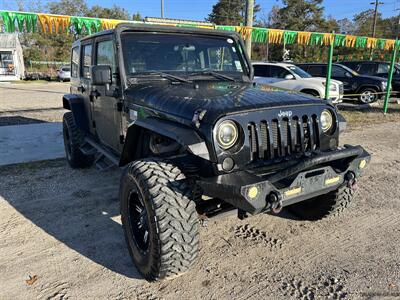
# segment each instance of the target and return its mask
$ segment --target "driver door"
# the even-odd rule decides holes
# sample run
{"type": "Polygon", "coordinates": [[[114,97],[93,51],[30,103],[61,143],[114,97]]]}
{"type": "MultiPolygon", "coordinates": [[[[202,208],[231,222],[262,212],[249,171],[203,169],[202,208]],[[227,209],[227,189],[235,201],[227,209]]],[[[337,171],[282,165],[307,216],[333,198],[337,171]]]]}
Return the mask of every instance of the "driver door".
{"type": "Polygon", "coordinates": [[[121,131],[122,113],[119,109],[118,82],[116,58],[115,43],[111,36],[97,38],[94,45],[94,65],[107,65],[111,67],[112,74],[112,83],[107,87],[106,85],[96,86],[92,87],[93,94],[91,97],[91,101],[93,101],[93,118],[95,122],[97,135],[101,142],[117,152],[122,152],[123,141],[121,139],[121,131]]]}

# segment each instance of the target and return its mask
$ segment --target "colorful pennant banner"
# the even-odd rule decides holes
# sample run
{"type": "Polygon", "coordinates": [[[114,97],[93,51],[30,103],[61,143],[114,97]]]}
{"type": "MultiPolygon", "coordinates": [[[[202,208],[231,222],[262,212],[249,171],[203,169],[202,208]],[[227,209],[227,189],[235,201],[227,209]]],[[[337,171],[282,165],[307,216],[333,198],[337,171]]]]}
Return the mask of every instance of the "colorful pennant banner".
{"type": "MultiPolygon", "coordinates": [[[[329,33],[307,32],[253,27],[239,26],[225,26],[219,25],[213,26],[209,26],[193,24],[169,24],[167,25],[182,27],[192,27],[234,31],[238,32],[245,39],[252,39],[254,43],[287,44],[295,44],[317,46],[328,46],[333,44],[336,47],[360,48],[388,50],[392,50],[400,45],[400,41],[396,42],[391,39],[380,39],[368,37],[329,33]]],[[[118,23],[125,22],[138,23],[133,21],[129,21],[106,19],[69,16],[35,13],[8,11],[0,11],[0,17],[3,22],[3,27],[6,32],[36,32],[39,24],[42,32],[52,34],[73,32],[79,34],[85,34],[89,35],[102,30],[107,30],[115,28],[118,23]]]]}

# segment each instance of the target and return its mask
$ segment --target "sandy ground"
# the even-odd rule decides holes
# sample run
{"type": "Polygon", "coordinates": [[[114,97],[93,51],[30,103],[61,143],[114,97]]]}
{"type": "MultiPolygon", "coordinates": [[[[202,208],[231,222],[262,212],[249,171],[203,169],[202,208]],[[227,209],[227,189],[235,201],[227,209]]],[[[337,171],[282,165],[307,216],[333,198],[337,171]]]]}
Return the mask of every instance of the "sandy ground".
{"type": "MultiPolygon", "coordinates": [[[[121,171],[73,170],[68,167],[64,159],[4,167],[0,167],[0,299],[224,299],[400,299],[400,115],[396,106],[394,115],[386,119],[377,111],[353,113],[347,109],[347,115],[359,124],[344,134],[341,143],[361,144],[374,155],[366,175],[359,183],[359,193],[352,206],[341,217],[315,222],[301,222],[285,211],[279,216],[264,214],[241,221],[233,216],[209,222],[207,227],[201,227],[201,249],[199,262],[193,270],[176,279],[152,284],[143,280],[132,265],[125,243],[119,217],[118,188],[121,171]]],[[[36,84],[0,85],[0,125],[61,121],[61,95],[69,89],[68,84],[36,84]]]]}
{"type": "Polygon", "coordinates": [[[24,83],[18,84],[0,83],[0,126],[23,124],[46,122],[60,122],[65,111],[62,107],[62,95],[69,92],[69,83],[59,83],[52,82],[48,83],[24,83]]]}
{"type": "Polygon", "coordinates": [[[354,203],[341,217],[315,222],[297,221],[287,211],[279,216],[263,214],[241,221],[233,216],[209,222],[207,227],[201,229],[201,249],[199,262],[190,272],[173,280],[150,284],[143,280],[132,265],[125,243],[120,222],[117,194],[121,170],[99,172],[94,168],[86,170],[71,170],[63,159],[52,161],[0,168],[0,299],[230,299],[400,299],[400,293],[400,149],[400,123],[391,122],[372,126],[346,133],[340,142],[364,145],[374,156],[366,175],[359,183],[359,194],[354,203]]]}

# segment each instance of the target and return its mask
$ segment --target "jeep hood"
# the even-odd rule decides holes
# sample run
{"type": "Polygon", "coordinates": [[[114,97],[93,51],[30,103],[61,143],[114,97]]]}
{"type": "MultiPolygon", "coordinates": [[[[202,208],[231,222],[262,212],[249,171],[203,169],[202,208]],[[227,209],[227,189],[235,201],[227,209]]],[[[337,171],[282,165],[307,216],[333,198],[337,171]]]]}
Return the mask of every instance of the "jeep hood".
{"type": "Polygon", "coordinates": [[[125,97],[128,103],[136,104],[142,106],[147,107],[151,110],[155,110],[167,117],[169,115],[191,121],[196,111],[203,110],[207,111],[203,122],[214,123],[216,119],[228,114],[247,112],[254,110],[258,110],[281,107],[287,107],[311,105],[327,105],[326,101],[295,92],[280,89],[266,85],[237,82],[198,81],[194,83],[171,84],[168,80],[159,80],[157,81],[150,81],[133,85],[125,91],[125,97]]]}

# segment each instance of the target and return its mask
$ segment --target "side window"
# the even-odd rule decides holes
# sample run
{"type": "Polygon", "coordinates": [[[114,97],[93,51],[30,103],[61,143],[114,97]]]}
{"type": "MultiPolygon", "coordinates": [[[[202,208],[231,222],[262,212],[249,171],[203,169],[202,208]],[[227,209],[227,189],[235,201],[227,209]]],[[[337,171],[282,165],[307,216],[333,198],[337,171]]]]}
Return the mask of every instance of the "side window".
{"type": "Polygon", "coordinates": [[[81,75],[85,78],[90,78],[90,68],[92,60],[92,45],[90,44],[86,45],[84,45],[82,49],[82,64],[81,75]]]}
{"type": "Polygon", "coordinates": [[[271,73],[270,77],[274,78],[278,78],[283,79],[285,78],[285,76],[292,74],[289,71],[281,67],[277,66],[271,66],[271,73]]]}
{"type": "Polygon", "coordinates": [[[375,65],[373,64],[368,63],[366,64],[362,64],[359,69],[359,73],[367,75],[373,75],[375,72],[375,65]]]}
{"type": "Polygon", "coordinates": [[[268,66],[264,65],[254,65],[254,76],[263,77],[269,77],[268,70],[268,66]]]}
{"type": "Polygon", "coordinates": [[[309,73],[313,76],[315,77],[317,76],[322,77],[326,76],[326,67],[324,66],[320,66],[316,65],[314,66],[309,66],[309,69],[306,71],[309,73]]]}
{"type": "Polygon", "coordinates": [[[116,70],[115,53],[114,48],[114,44],[112,40],[109,40],[105,41],[101,41],[97,43],[96,56],[96,64],[99,65],[108,65],[111,67],[113,74],[116,70]]]}
{"type": "Polygon", "coordinates": [[[390,65],[388,64],[384,64],[380,63],[378,66],[378,68],[377,73],[380,74],[387,74],[389,73],[390,65]]]}
{"type": "Polygon", "coordinates": [[[79,47],[76,47],[72,49],[71,66],[71,77],[76,78],[78,77],[79,63],[79,47]]]}
{"type": "Polygon", "coordinates": [[[345,72],[346,74],[346,70],[338,66],[332,66],[332,76],[335,77],[346,77],[345,72]]]}

